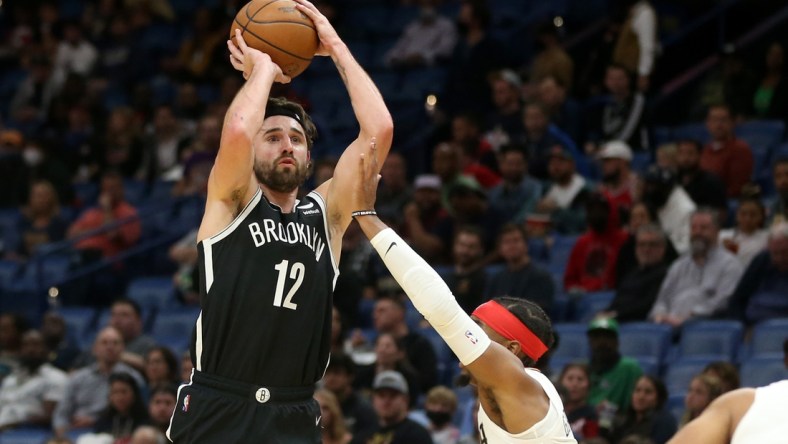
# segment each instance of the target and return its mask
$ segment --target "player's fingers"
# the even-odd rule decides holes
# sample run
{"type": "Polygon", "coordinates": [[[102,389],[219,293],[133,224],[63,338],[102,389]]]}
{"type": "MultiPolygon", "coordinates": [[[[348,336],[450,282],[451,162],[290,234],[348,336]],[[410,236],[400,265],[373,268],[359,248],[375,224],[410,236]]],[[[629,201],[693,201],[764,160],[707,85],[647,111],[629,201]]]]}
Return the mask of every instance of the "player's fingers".
{"type": "Polygon", "coordinates": [[[300,11],[307,15],[313,22],[317,20],[319,16],[316,10],[311,8],[305,4],[301,3],[296,3],[296,8],[300,11]]]}
{"type": "Polygon", "coordinates": [[[248,48],[245,41],[242,36],[241,31],[240,29],[236,29],[235,32],[236,36],[236,40],[235,43],[237,44],[240,49],[242,53],[245,53],[248,48]]]}
{"type": "Polygon", "coordinates": [[[243,54],[242,53],[231,39],[227,41],[228,48],[231,54],[231,55],[240,60],[244,59],[243,58],[243,54]]]}

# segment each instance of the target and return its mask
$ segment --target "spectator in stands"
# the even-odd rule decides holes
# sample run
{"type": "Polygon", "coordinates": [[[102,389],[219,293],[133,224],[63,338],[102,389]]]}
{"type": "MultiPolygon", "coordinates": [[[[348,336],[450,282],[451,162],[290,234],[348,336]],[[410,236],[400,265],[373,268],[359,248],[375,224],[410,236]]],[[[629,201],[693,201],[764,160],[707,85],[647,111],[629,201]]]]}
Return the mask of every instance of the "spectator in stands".
{"type": "Polygon", "coordinates": [[[434,232],[441,240],[442,245],[447,246],[451,245],[455,233],[458,228],[465,225],[473,225],[480,228],[484,236],[485,245],[493,245],[501,226],[507,217],[489,205],[486,193],[476,182],[455,184],[449,191],[450,215],[442,219],[435,228],[434,232]]]}
{"type": "Polygon", "coordinates": [[[693,214],[690,221],[691,250],[672,264],[660,288],[658,298],[649,314],[649,318],[656,323],[663,323],[678,328],[688,320],[700,317],[710,317],[725,309],[743,272],[743,268],[738,259],[725,249],[718,246],[719,228],[719,219],[716,211],[709,209],[700,209],[693,214]]]}
{"type": "Polygon", "coordinates": [[[130,299],[123,298],[114,301],[110,309],[110,313],[109,326],[113,327],[122,334],[125,346],[121,357],[121,361],[140,371],[145,368],[145,357],[156,345],[156,341],[149,336],[143,333],[143,329],[142,310],[138,303],[130,299]]]}
{"type": "Polygon", "coordinates": [[[385,56],[386,64],[393,67],[402,67],[406,68],[437,65],[450,58],[458,39],[456,28],[453,22],[439,13],[436,7],[439,2],[438,0],[419,0],[420,11],[418,17],[407,25],[398,39],[393,48],[388,51],[385,56]]]}
{"type": "Polygon", "coordinates": [[[62,400],[56,407],[53,418],[53,428],[56,436],[63,438],[68,430],[89,428],[93,426],[101,413],[107,406],[110,392],[109,381],[111,373],[126,373],[132,376],[139,387],[144,387],[143,378],[136,370],[120,361],[124,346],[121,334],[114,327],[106,327],[98,333],[93,347],[96,363],[71,373],[67,382],[62,400]]]}
{"type": "Polygon", "coordinates": [[[144,137],[144,147],[142,167],[138,175],[149,183],[157,180],[174,181],[179,179],[182,172],[181,161],[185,161],[183,157],[184,143],[188,134],[182,122],[175,117],[172,107],[168,104],[161,104],[155,110],[152,124],[146,130],[144,137]]]}
{"type": "Polygon", "coordinates": [[[722,383],[717,377],[707,374],[701,373],[692,378],[687,392],[685,396],[685,410],[680,422],[680,428],[700,415],[711,402],[723,393],[723,388],[722,383]]]}
{"type": "Polygon", "coordinates": [[[485,300],[506,296],[527,299],[537,304],[548,313],[552,309],[554,298],[554,283],[551,275],[533,262],[528,254],[527,235],[522,225],[508,223],[502,228],[498,240],[498,252],[505,262],[505,268],[490,278],[485,290],[485,300]]]}
{"type": "Polygon", "coordinates": [[[518,74],[508,68],[499,72],[490,80],[492,92],[492,102],[494,106],[493,112],[489,113],[487,122],[485,126],[488,131],[502,131],[510,141],[520,130],[521,126],[522,104],[520,96],[520,91],[522,83],[518,74]]]}
{"type": "Polygon", "coordinates": [[[97,159],[102,170],[112,169],[117,171],[125,178],[131,178],[137,173],[142,163],[144,149],[142,136],[132,108],[127,107],[118,107],[111,110],[103,137],[97,139],[92,150],[98,155],[97,159]]]}
{"type": "Polygon", "coordinates": [[[220,118],[213,114],[206,114],[199,110],[196,114],[200,116],[195,135],[186,143],[181,154],[181,159],[187,159],[192,155],[199,152],[216,153],[218,150],[221,134],[221,128],[222,122],[220,118]]]}
{"type": "Polygon", "coordinates": [[[140,426],[134,431],[129,444],[166,444],[167,440],[164,433],[150,426],[140,426]]]}
{"type": "Polygon", "coordinates": [[[477,158],[477,147],[473,144],[459,144],[461,172],[465,175],[471,177],[477,181],[484,189],[488,190],[498,185],[501,181],[500,175],[489,167],[481,163],[477,158]]]}
{"type": "Polygon", "coordinates": [[[632,151],[626,142],[616,140],[605,143],[598,154],[601,164],[602,180],[599,189],[610,198],[612,202],[619,210],[627,213],[632,205],[638,198],[638,191],[640,184],[638,176],[631,169],[631,164],[633,157],[632,151]]]}
{"type": "Polygon", "coordinates": [[[504,65],[505,55],[502,50],[503,46],[488,34],[491,20],[491,12],[487,2],[483,0],[461,0],[457,21],[459,39],[449,62],[449,71],[446,86],[445,100],[446,108],[450,113],[472,110],[476,112],[484,113],[492,109],[490,90],[487,80],[488,74],[504,65]]]}
{"type": "Polygon", "coordinates": [[[57,194],[51,183],[46,181],[33,182],[30,188],[30,194],[27,206],[23,208],[16,228],[22,238],[17,253],[22,258],[27,258],[33,255],[40,246],[62,240],[66,236],[67,222],[61,215],[57,194]]]}
{"type": "Polygon", "coordinates": [[[352,434],[347,430],[340,406],[336,396],[328,389],[320,388],[315,391],[314,396],[320,407],[320,424],[322,432],[322,443],[327,444],[348,444],[352,438],[352,434]]]}
{"type": "Polygon", "coordinates": [[[156,385],[150,385],[150,389],[148,407],[148,415],[152,426],[164,433],[169,426],[171,416],[177,402],[177,386],[172,384],[164,383],[156,385]]]}
{"type": "Polygon", "coordinates": [[[111,257],[129,248],[139,240],[141,233],[141,226],[139,220],[130,220],[137,217],[137,210],[126,201],[124,197],[123,177],[117,172],[110,171],[104,173],[101,180],[101,193],[98,200],[99,205],[84,212],[68,229],[68,238],[73,239],[89,232],[120,223],[117,227],[82,239],[76,242],[75,247],[83,251],[88,258],[95,258],[95,256],[111,257]]]}
{"type": "Polygon", "coordinates": [[[574,159],[571,153],[565,148],[559,145],[551,147],[548,156],[548,170],[551,183],[545,195],[536,206],[537,213],[548,214],[550,218],[550,222],[554,230],[561,234],[576,234],[581,232],[586,228],[585,221],[585,207],[590,191],[584,178],[576,172],[574,159]]]}
{"type": "Polygon", "coordinates": [[[377,375],[374,382],[372,399],[375,410],[378,416],[378,424],[371,430],[354,433],[352,444],[369,444],[383,442],[394,444],[433,444],[429,431],[408,417],[409,393],[407,384],[404,377],[396,371],[386,371],[377,375]]]}
{"type": "Polygon", "coordinates": [[[374,428],[377,421],[376,414],[371,405],[353,388],[356,370],[356,366],[351,357],[343,353],[332,353],[322,380],[323,387],[331,391],[338,399],[347,430],[354,435],[364,430],[374,428]]]}
{"type": "Polygon", "coordinates": [[[197,266],[198,255],[197,244],[197,234],[198,230],[196,228],[191,230],[180,239],[170,246],[168,253],[169,259],[179,267],[173,276],[173,283],[179,299],[186,305],[195,305],[199,304],[199,269],[197,266]]]}
{"type": "Polygon", "coordinates": [[[28,330],[22,338],[19,360],[19,366],[9,375],[4,378],[0,387],[0,431],[22,425],[38,425],[46,427],[50,426],[51,417],[56,405],[62,398],[67,379],[67,375],[47,362],[48,351],[42,334],[35,330],[28,330]]]}
{"type": "Polygon", "coordinates": [[[750,325],[769,319],[784,317],[788,317],[788,223],[782,222],[771,228],[769,233],[768,250],[757,255],[749,265],[738,283],[731,297],[729,310],[732,317],[737,318],[750,325]]]}
{"type": "Polygon", "coordinates": [[[424,412],[429,420],[428,429],[432,437],[434,444],[457,444],[460,437],[460,430],[451,422],[458,407],[458,399],[456,394],[449,388],[445,386],[435,386],[427,394],[424,403],[424,412]]]}
{"type": "Polygon", "coordinates": [[[664,408],[669,394],[664,384],[659,378],[649,375],[643,375],[638,380],[632,395],[632,399],[629,408],[617,414],[612,427],[606,434],[612,442],[620,442],[626,437],[633,435],[649,438],[655,444],[665,444],[677,430],[676,420],[670,411],[664,408]]]}
{"type": "Polygon", "coordinates": [[[715,361],[706,365],[701,373],[707,375],[715,377],[720,381],[722,393],[726,393],[733,390],[740,388],[740,378],[738,369],[735,364],[725,361],[715,361]]]}
{"type": "Polygon", "coordinates": [[[175,70],[178,76],[184,79],[196,81],[203,81],[218,78],[217,69],[219,57],[224,54],[221,44],[225,36],[223,27],[220,31],[216,14],[207,7],[198,7],[194,13],[192,25],[193,34],[182,41],[177,58],[173,61],[175,70]]]}
{"type": "Polygon", "coordinates": [[[558,30],[551,21],[542,23],[537,27],[536,32],[537,41],[541,49],[535,56],[530,68],[530,80],[537,83],[547,77],[552,77],[557,79],[562,84],[566,86],[567,91],[572,91],[574,71],[574,63],[571,57],[563,47],[560,42],[558,30]]]}
{"type": "Polygon", "coordinates": [[[727,202],[724,183],[717,175],[701,168],[700,161],[703,149],[701,143],[695,140],[682,140],[677,143],[677,176],[678,182],[697,206],[714,208],[720,210],[722,218],[727,212],[727,202]]]}
{"type": "Polygon", "coordinates": [[[784,157],[776,160],[773,169],[773,174],[776,197],[770,211],[770,224],[782,222],[788,222],[788,157],[784,157]]]}
{"type": "Polygon", "coordinates": [[[144,375],[149,386],[160,384],[178,384],[180,379],[180,374],[177,359],[174,353],[168,347],[162,346],[155,346],[149,349],[145,356],[144,365],[144,375]]]}
{"type": "Polygon", "coordinates": [[[193,364],[190,351],[186,349],[181,356],[181,366],[180,364],[181,371],[181,383],[190,383],[193,370],[193,364]]]}
{"type": "Polygon", "coordinates": [[[142,63],[136,63],[140,60],[149,60],[153,55],[150,48],[137,38],[135,30],[131,29],[131,19],[125,14],[116,13],[109,19],[109,23],[101,41],[98,42],[98,58],[95,71],[100,78],[110,80],[115,84],[129,89],[133,87],[134,83],[151,75],[157,67],[147,66],[142,63]]]}
{"type": "Polygon", "coordinates": [[[451,214],[452,210],[449,200],[449,192],[455,185],[462,184],[473,184],[478,186],[478,183],[471,177],[463,174],[461,160],[462,155],[461,148],[457,145],[446,142],[437,145],[433,151],[432,167],[434,174],[440,178],[441,184],[441,202],[444,208],[451,214]]]}
{"type": "Polygon", "coordinates": [[[747,197],[740,200],[736,214],[736,222],[734,228],[720,230],[720,244],[734,254],[742,263],[745,268],[749,265],[753,258],[763,251],[767,244],[769,234],[765,227],[766,210],[762,202],[756,198],[747,197]]]}
{"type": "Polygon", "coordinates": [[[637,233],[640,228],[646,225],[654,225],[659,229],[666,241],[664,248],[664,255],[662,261],[669,265],[679,256],[673,246],[659,225],[657,216],[655,212],[643,202],[637,202],[631,208],[626,230],[628,231],[629,235],[619,251],[616,266],[616,288],[618,289],[624,277],[628,275],[634,270],[639,269],[638,258],[636,252],[636,247],[637,233]]]}
{"type": "Polygon", "coordinates": [[[619,349],[619,327],[617,321],[611,318],[600,317],[591,321],[587,330],[590,352],[590,390],[588,398],[588,403],[595,407],[599,417],[599,427],[610,429],[616,412],[625,412],[629,407],[635,385],[642,372],[640,366],[634,359],[621,356],[619,349]]]}
{"type": "Polygon", "coordinates": [[[423,336],[411,330],[406,322],[406,306],[401,298],[394,296],[382,296],[376,302],[373,313],[373,324],[379,334],[390,333],[398,340],[402,340],[405,348],[407,361],[415,368],[418,375],[421,392],[425,393],[437,383],[437,359],[435,351],[430,341],[423,336]]]}
{"type": "Polygon", "coordinates": [[[765,60],[765,69],[758,88],[755,92],[753,99],[754,114],[757,119],[771,119],[788,120],[788,81],[786,78],[786,74],[784,62],[785,53],[783,45],[779,42],[775,41],[768,47],[765,60]]]}
{"type": "Polygon", "coordinates": [[[668,143],[661,145],[657,148],[655,156],[655,164],[661,168],[664,168],[673,171],[678,171],[678,157],[677,144],[673,143],[668,143]]]}
{"type": "Polygon", "coordinates": [[[441,239],[433,233],[438,224],[447,214],[441,202],[441,195],[442,181],[438,175],[420,175],[415,178],[413,198],[404,208],[404,229],[405,237],[418,253],[430,261],[439,261],[443,259],[445,252],[441,239]]]}
{"type": "Polygon", "coordinates": [[[711,141],[705,146],[701,155],[700,164],[701,169],[705,170],[717,175],[725,184],[727,198],[735,198],[740,196],[743,186],[749,182],[753,172],[754,164],[753,156],[750,146],[744,141],[737,138],[734,132],[734,123],[732,114],[729,106],[723,104],[709,107],[706,122],[706,127],[711,137],[711,141]]]}
{"type": "Polygon", "coordinates": [[[588,402],[590,383],[589,367],[585,364],[571,363],[564,366],[558,380],[559,384],[565,390],[565,394],[562,398],[566,415],[575,438],[579,441],[599,436],[598,416],[596,410],[588,402]]]}
{"type": "Polygon", "coordinates": [[[0,316],[0,381],[18,367],[22,343],[22,338],[24,334],[30,327],[28,320],[20,314],[16,313],[2,313],[0,316]]]}
{"type": "Polygon", "coordinates": [[[491,207],[505,216],[507,221],[523,224],[528,214],[533,213],[542,193],[542,184],[528,175],[528,165],[525,152],[520,146],[508,145],[503,148],[499,154],[501,161],[500,166],[502,182],[488,192],[488,197],[491,207]]]}
{"type": "Polygon", "coordinates": [[[114,373],[109,376],[109,397],[107,406],[98,418],[93,427],[94,434],[103,435],[110,435],[116,442],[120,440],[129,440],[135,428],[148,423],[149,419],[146,406],[139,387],[135,379],[127,373],[114,373]]]}
{"type": "Polygon", "coordinates": [[[63,39],[59,44],[56,51],[55,60],[55,69],[59,75],[65,77],[69,74],[76,74],[82,76],[88,76],[92,71],[98,59],[98,52],[96,48],[89,40],[85,38],[82,26],[77,20],[72,21],[66,21],[63,25],[63,39]]]}
{"type": "Polygon", "coordinates": [[[69,170],[68,166],[62,159],[59,146],[53,150],[54,142],[48,139],[42,138],[31,138],[26,141],[22,154],[29,177],[29,181],[33,183],[45,181],[51,183],[59,201],[66,204],[73,203],[75,195],[73,188],[73,173],[69,170]]]}
{"type": "Polygon", "coordinates": [[[649,313],[657,298],[660,287],[667,274],[670,263],[666,258],[666,247],[668,243],[666,236],[658,225],[647,224],[640,227],[635,233],[635,245],[636,267],[630,269],[626,275],[621,277],[616,288],[615,296],[606,310],[604,314],[616,318],[619,322],[642,321],[647,319],[649,313]]]}
{"type": "Polygon", "coordinates": [[[484,254],[485,250],[484,233],[476,226],[461,226],[456,231],[453,241],[452,253],[453,257],[453,265],[448,273],[444,278],[460,306],[469,314],[482,300],[487,280],[487,276],[484,266],[484,254]]]}
{"type": "Polygon", "coordinates": [[[375,355],[375,360],[371,365],[360,366],[355,380],[356,388],[367,391],[371,391],[375,377],[384,371],[395,370],[404,376],[408,384],[409,392],[414,395],[410,399],[411,407],[415,407],[417,399],[423,393],[420,387],[419,376],[407,357],[403,338],[395,338],[393,334],[389,333],[379,333],[375,339],[374,347],[375,355]]]}
{"type": "Polygon", "coordinates": [[[615,267],[618,254],[621,247],[627,238],[627,234],[620,226],[618,208],[609,197],[599,192],[595,192],[590,195],[586,205],[586,219],[589,229],[578,238],[570,254],[564,276],[564,288],[571,292],[591,292],[611,289],[615,288],[615,267]]]}
{"type": "Polygon", "coordinates": [[[378,192],[376,202],[377,211],[381,218],[387,221],[395,227],[400,228],[404,222],[403,217],[403,211],[408,202],[412,199],[413,190],[408,180],[407,170],[407,162],[404,156],[398,152],[392,150],[387,157],[381,169],[381,179],[379,183],[378,192]]]}
{"type": "Polygon", "coordinates": [[[578,143],[585,140],[585,133],[583,113],[579,104],[568,95],[567,87],[556,78],[552,76],[546,76],[539,82],[537,92],[538,101],[542,103],[545,107],[550,121],[552,122],[559,128],[568,134],[574,143],[578,143]]]}
{"type": "Polygon", "coordinates": [[[49,362],[54,366],[62,370],[67,371],[72,370],[72,365],[76,358],[80,355],[81,351],[75,340],[81,332],[69,332],[68,327],[62,315],[55,311],[47,311],[42,318],[41,331],[48,349],[48,354],[49,362]]]}
{"type": "Polygon", "coordinates": [[[613,63],[621,65],[629,71],[637,74],[637,88],[642,92],[647,91],[650,85],[650,78],[654,68],[655,59],[658,51],[657,30],[658,24],[655,10],[648,0],[626,0],[622,3],[628,7],[627,17],[619,32],[613,52],[612,59],[613,63]]]}
{"type": "Polygon", "coordinates": [[[695,204],[683,188],[676,184],[675,172],[654,166],[650,166],[644,177],[644,183],[642,199],[645,204],[656,211],[659,223],[668,236],[675,250],[680,254],[686,254],[690,249],[690,217],[697,208],[695,204]]]}
{"type": "Polygon", "coordinates": [[[27,187],[19,185],[28,183],[30,172],[23,157],[24,137],[21,132],[14,130],[2,130],[0,133],[0,187],[7,192],[0,193],[0,208],[14,208],[24,204],[27,199],[27,187]]]}
{"type": "Polygon", "coordinates": [[[482,137],[482,127],[481,118],[478,114],[471,112],[462,112],[453,117],[451,123],[451,142],[464,148],[465,152],[479,163],[493,171],[499,170],[496,154],[491,144],[487,139],[482,137]]]}
{"type": "Polygon", "coordinates": [[[523,130],[514,142],[524,148],[529,162],[529,171],[531,175],[539,179],[546,179],[549,175],[549,161],[553,147],[560,146],[569,152],[581,174],[585,174],[589,172],[585,161],[585,157],[578,149],[571,137],[556,125],[551,123],[547,108],[539,102],[530,102],[524,106],[522,117],[522,126],[523,130]]]}
{"type": "Polygon", "coordinates": [[[9,114],[11,120],[21,125],[28,126],[42,123],[49,114],[49,108],[55,97],[59,94],[65,79],[53,69],[51,59],[43,53],[32,53],[26,61],[28,72],[25,78],[20,82],[10,103],[9,114]]]}
{"type": "Polygon", "coordinates": [[[631,72],[621,65],[613,64],[607,67],[604,82],[609,93],[597,107],[592,108],[596,115],[590,119],[593,125],[589,135],[590,140],[586,145],[586,152],[590,154],[595,153],[599,145],[611,141],[621,141],[626,143],[634,150],[640,152],[650,152],[649,133],[645,122],[646,100],[643,92],[633,92],[632,77],[631,72]]]}

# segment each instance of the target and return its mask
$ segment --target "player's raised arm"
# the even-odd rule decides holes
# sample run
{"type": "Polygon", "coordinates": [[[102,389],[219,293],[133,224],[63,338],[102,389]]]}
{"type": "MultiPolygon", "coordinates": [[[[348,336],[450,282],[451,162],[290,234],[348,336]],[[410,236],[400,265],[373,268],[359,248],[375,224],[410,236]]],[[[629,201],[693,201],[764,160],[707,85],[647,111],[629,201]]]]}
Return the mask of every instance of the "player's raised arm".
{"type": "Polygon", "coordinates": [[[252,143],[255,136],[261,128],[265,114],[265,108],[273,81],[288,83],[290,78],[283,75],[281,69],[273,63],[268,55],[247,46],[241,35],[237,29],[234,41],[228,40],[227,44],[230,51],[230,61],[234,68],[242,72],[246,82],[236,95],[228,109],[224,120],[218,154],[208,182],[208,201],[206,205],[206,216],[200,229],[198,240],[211,236],[223,228],[239,213],[241,208],[250,200],[257,188],[253,172],[254,158],[252,143]]]}
{"type": "Polygon", "coordinates": [[[337,230],[341,234],[349,223],[351,208],[347,199],[332,199],[331,196],[344,196],[351,192],[356,183],[358,175],[356,164],[359,155],[365,151],[372,139],[376,140],[378,165],[382,165],[390,149],[393,133],[393,122],[382,96],[372,80],[354,58],[346,45],[339,37],[325,16],[319,12],[315,6],[306,0],[296,0],[298,9],[314,21],[320,41],[317,54],[331,56],[347,88],[355,115],[360,127],[359,137],[348,147],[340,158],[335,170],[342,173],[335,175],[333,179],[316,190],[327,198],[329,216],[333,226],[332,231],[337,230]]]}

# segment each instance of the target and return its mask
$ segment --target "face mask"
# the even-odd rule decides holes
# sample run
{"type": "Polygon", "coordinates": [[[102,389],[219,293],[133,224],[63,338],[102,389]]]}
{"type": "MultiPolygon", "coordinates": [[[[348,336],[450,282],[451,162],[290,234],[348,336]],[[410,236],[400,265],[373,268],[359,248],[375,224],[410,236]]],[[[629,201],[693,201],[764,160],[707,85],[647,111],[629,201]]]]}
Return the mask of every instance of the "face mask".
{"type": "Polygon", "coordinates": [[[430,420],[436,427],[441,427],[451,421],[451,414],[447,412],[426,411],[426,415],[430,420]]]}

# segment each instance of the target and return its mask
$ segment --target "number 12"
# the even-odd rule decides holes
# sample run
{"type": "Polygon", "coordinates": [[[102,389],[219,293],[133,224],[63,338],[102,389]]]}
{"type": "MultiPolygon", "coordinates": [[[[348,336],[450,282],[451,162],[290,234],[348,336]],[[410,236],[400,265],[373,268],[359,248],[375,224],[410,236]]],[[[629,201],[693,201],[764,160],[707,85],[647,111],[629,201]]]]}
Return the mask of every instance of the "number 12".
{"type": "Polygon", "coordinates": [[[304,263],[296,262],[290,267],[289,278],[296,280],[282,302],[284,292],[285,282],[288,272],[289,260],[283,260],[273,268],[279,272],[273,305],[277,307],[284,307],[295,311],[298,305],[291,301],[295,294],[302,284],[305,272],[304,263]]]}

